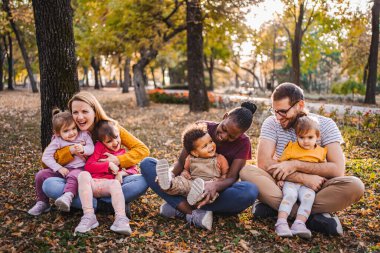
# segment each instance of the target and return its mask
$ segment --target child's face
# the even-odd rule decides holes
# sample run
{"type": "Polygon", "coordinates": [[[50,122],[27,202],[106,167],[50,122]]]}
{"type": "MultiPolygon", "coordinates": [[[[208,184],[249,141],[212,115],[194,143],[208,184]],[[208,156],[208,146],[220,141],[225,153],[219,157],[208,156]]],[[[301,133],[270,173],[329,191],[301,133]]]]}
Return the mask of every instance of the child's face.
{"type": "Polygon", "coordinates": [[[75,141],[78,135],[78,130],[76,125],[75,122],[73,122],[69,124],[64,126],[60,129],[59,135],[63,140],[70,141],[75,141]]]}
{"type": "Polygon", "coordinates": [[[316,142],[318,138],[317,134],[315,130],[311,130],[301,135],[298,135],[297,138],[298,142],[301,147],[305,149],[310,150],[315,148],[316,142]]]}
{"type": "Polygon", "coordinates": [[[215,156],[216,150],[216,145],[209,134],[207,134],[202,137],[198,139],[194,142],[194,149],[191,153],[193,156],[203,158],[210,158],[215,156]]]}
{"type": "Polygon", "coordinates": [[[119,130],[115,127],[114,126],[114,131],[116,134],[116,138],[113,138],[109,136],[106,136],[105,140],[101,142],[107,147],[107,148],[113,151],[118,151],[120,149],[121,145],[121,140],[119,130]]]}

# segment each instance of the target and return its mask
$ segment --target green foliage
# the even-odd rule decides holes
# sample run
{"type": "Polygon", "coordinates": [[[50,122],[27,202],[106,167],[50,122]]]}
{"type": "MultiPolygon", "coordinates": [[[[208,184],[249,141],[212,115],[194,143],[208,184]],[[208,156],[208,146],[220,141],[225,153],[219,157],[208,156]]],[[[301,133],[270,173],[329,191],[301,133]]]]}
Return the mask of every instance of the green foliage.
{"type": "Polygon", "coordinates": [[[333,84],[331,89],[332,93],[339,94],[345,94],[343,95],[352,94],[353,96],[356,94],[364,95],[365,93],[366,88],[363,84],[356,82],[353,80],[348,80],[342,83],[337,83],[333,84]]]}
{"type": "Polygon", "coordinates": [[[159,93],[157,92],[155,93],[153,93],[149,94],[149,99],[154,102],[157,103],[180,104],[188,104],[189,102],[187,97],[182,96],[174,94],[159,93]]]}

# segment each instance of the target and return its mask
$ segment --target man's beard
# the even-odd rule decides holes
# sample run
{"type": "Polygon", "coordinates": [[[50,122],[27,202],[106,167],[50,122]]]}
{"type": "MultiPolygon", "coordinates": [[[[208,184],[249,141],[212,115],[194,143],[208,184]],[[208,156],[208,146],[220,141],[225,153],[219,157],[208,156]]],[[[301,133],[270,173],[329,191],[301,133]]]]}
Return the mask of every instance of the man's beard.
{"type": "Polygon", "coordinates": [[[294,126],[297,121],[297,117],[293,117],[295,118],[290,119],[288,123],[285,127],[282,128],[286,130],[287,130],[294,127],[294,126]]]}

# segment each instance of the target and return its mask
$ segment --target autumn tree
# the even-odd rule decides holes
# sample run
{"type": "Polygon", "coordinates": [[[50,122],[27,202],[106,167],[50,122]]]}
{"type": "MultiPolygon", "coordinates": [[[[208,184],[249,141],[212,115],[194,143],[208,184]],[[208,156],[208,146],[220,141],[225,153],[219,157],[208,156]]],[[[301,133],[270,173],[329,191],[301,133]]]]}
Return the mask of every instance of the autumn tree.
{"type": "Polygon", "coordinates": [[[41,144],[43,149],[47,146],[51,139],[52,132],[51,113],[53,108],[57,107],[63,110],[67,108],[67,103],[74,93],[79,92],[79,87],[76,67],[77,67],[76,61],[72,17],[73,19],[73,11],[70,0],[58,1],[33,0],[33,8],[34,12],[40,69],[41,83],[41,144]]]}
{"type": "Polygon", "coordinates": [[[372,104],[376,104],[376,94],[377,72],[378,57],[379,31],[379,18],[380,4],[380,0],[374,0],[374,4],[372,8],[372,31],[370,51],[368,61],[368,78],[366,84],[366,88],[365,103],[372,104]]]}

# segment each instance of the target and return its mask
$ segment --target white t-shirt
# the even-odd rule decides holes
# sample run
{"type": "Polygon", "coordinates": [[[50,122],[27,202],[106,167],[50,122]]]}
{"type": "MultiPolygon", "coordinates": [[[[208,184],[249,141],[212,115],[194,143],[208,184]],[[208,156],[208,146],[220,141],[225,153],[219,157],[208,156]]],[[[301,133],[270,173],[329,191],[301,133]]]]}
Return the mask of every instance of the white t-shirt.
{"type": "MultiPolygon", "coordinates": [[[[297,142],[296,134],[294,128],[291,128],[286,130],[281,127],[280,123],[276,120],[275,116],[269,116],[263,123],[261,129],[260,138],[270,140],[276,143],[276,150],[274,158],[277,159],[281,156],[286,146],[289,141],[297,142]]],[[[317,142],[317,144],[323,147],[331,143],[337,142],[340,144],[344,143],[341,133],[336,124],[332,119],[322,116],[315,114],[308,114],[308,116],[316,117],[319,122],[320,128],[321,138],[317,142]]]]}

